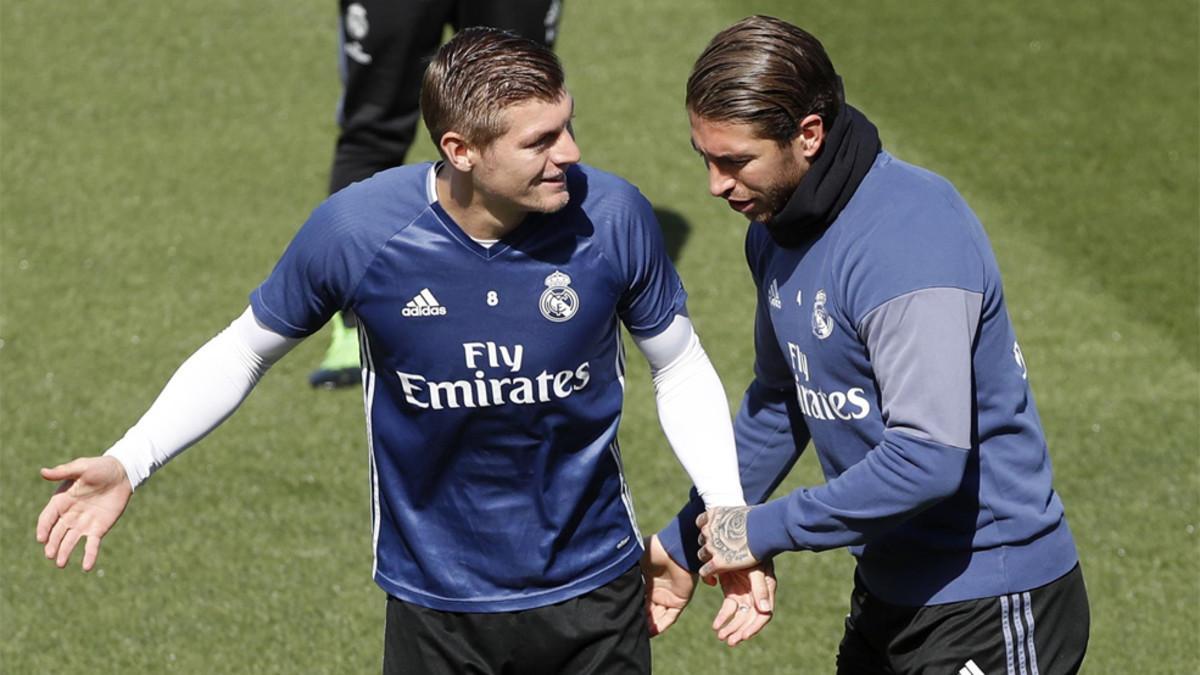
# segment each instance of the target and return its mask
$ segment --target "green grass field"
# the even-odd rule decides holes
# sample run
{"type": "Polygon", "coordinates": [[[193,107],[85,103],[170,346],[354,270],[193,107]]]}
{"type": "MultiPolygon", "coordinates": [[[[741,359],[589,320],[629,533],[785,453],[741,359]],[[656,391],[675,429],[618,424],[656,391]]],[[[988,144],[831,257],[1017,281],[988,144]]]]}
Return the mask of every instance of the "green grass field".
{"type": "MultiPolygon", "coordinates": [[[[304,379],[327,344],[322,333],[275,367],[234,418],[140,489],[91,574],[53,568],[34,541],[34,522],[50,491],[37,468],[103,450],[140,416],[179,362],[234,318],[324,190],[334,133],[336,9],[331,0],[175,3],[5,0],[0,6],[0,628],[0,671],[13,674],[61,672],[377,672],[382,652],[383,595],[371,582],[367,465],[360,394],[309,391],[304,379]]],[[[696,324],[735,404],[750,374],[752,290],[740,253],[745,224],[706,192],[702,166],[689,147],[682,96],[689,65],[715,31],[751,12],[775,14],[808,28],[823,40],[846,83],[849,98],[879,125],[885,148],[951,178],[979,214],[992,238],[1051,448],[1057,479],[1081,552],[1093,609],[1088,673],[1195,673],[1200,666],[1200,505],[1200,170],[1200,11],[1193,0],[952,3],[943,1],[814,3],[699,0],[567,0],[559,47],[577,105],[576,129],[585,161],[631,178],[665,215],[696,324]]],[[[653,643],[659,673],[830,673],[848,599],[852,561],[845,552],[781,556],[778,617],[758,639],[731,651],[707,630],[719,594],[704,587],[679,625],[653,643]]],[[[654,530],[675,512],[688,485],[659,432],[645,364],[633,357],[621,439],[643,530],[654,530]]],[[[801,460],[788,486],[820,481],[812,452],[801,460]]],[[[413,160],[433,156],[424,142],[413,160]]]]}

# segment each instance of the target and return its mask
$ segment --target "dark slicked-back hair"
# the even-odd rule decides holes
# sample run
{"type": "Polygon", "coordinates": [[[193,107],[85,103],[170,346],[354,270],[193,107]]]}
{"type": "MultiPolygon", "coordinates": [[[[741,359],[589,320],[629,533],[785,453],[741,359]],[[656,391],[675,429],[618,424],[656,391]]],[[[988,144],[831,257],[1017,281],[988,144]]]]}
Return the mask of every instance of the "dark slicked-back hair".
{"type": "Polygon", "coordinates": [[[463,29],[439,49],[424,75],[420,100],[423,119],[435,145],[439,147],[442,136],[452,130],[463,135],[470,143],[485,146],[505,132],[499,116],[506,107],[530,100],[556,102],[565,94],[563,71],[557,58],[549,48],[539,43],[502,30],[480,27],[463,29]]]}
{"type": "Polygon", "coordinates": [[[786,144],[800,133],[800,123],[807,115],[818,114],[829,129],[844,99],[840,81],[821,43],[809,33],[787,22],[769,16],[753,16],[742,20],[717,34],[697,60],[687,83],[686,104],[690,112],[706,120],[752,125],[759,137],[786,144]]]}

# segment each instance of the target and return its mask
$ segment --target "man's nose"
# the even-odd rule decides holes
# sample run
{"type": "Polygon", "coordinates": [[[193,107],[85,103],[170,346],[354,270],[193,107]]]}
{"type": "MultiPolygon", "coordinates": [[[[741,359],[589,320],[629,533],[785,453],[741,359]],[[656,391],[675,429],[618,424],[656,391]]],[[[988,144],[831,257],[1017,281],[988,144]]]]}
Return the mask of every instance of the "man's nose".
{"type": "Polygon", "coordinates": [[[560,136],[556,142],[551,157],[555,164],[561,165],[577,163],[581,157],[580,149],[576,143],[570,130],[566,130],[560,136]]]}
{"type": "Polygon", "coordinates": [[[718,197],[722,197],[730,193],[735,185],[735,182],[732,176],[724,172],[714,163],[710,163],[708,167],[709,188],[711,196],[718,197]]]}

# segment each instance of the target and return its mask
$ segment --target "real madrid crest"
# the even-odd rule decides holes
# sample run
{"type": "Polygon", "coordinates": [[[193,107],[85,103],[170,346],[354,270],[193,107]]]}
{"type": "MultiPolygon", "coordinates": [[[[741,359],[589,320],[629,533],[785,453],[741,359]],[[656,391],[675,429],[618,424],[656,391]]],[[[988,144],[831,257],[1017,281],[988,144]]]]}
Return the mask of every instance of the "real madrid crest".
{"type": "Polygon", "coordinates": [[[544,317],[553,322],[564,322],[570,319],[577,313],[580,301],[578,295],[574,289],[570,288],[571,278],[557,269],[555,272],[546,277],[544,282],[547,288],[542,294],[539,301],[539,308],[544,317]]]}
{"type": "Polygon", "coordinates": [[[815,336],[820,339],[825,339],[832,334],[834,327],[834,323],[825,308],[827,297],[825,291],[822,289],[817,291],[813,301],[812,331],[815,336]]]}

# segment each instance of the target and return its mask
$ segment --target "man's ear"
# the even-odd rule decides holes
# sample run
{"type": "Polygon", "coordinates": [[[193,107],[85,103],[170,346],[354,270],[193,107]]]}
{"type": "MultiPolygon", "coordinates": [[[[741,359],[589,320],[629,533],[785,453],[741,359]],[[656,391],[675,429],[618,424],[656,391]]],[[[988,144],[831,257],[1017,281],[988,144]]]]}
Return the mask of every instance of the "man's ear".
{"type": "Polygon", "coordinates": [[[471,171],[476,160],[473,146],[462,135],[452,131],[447,131],[442,136],[439,143],[439,147],[444,158],[455,170],[466,173],[471,171]]]}
{"type": "Polygon", "coordinates": [[[824,143],[826,131],[821,116],[814,114],[810,114],[800,121],[800,132],[796,140],[800,154],[807,159],[811,159],[818,154],[824,143]]]}

